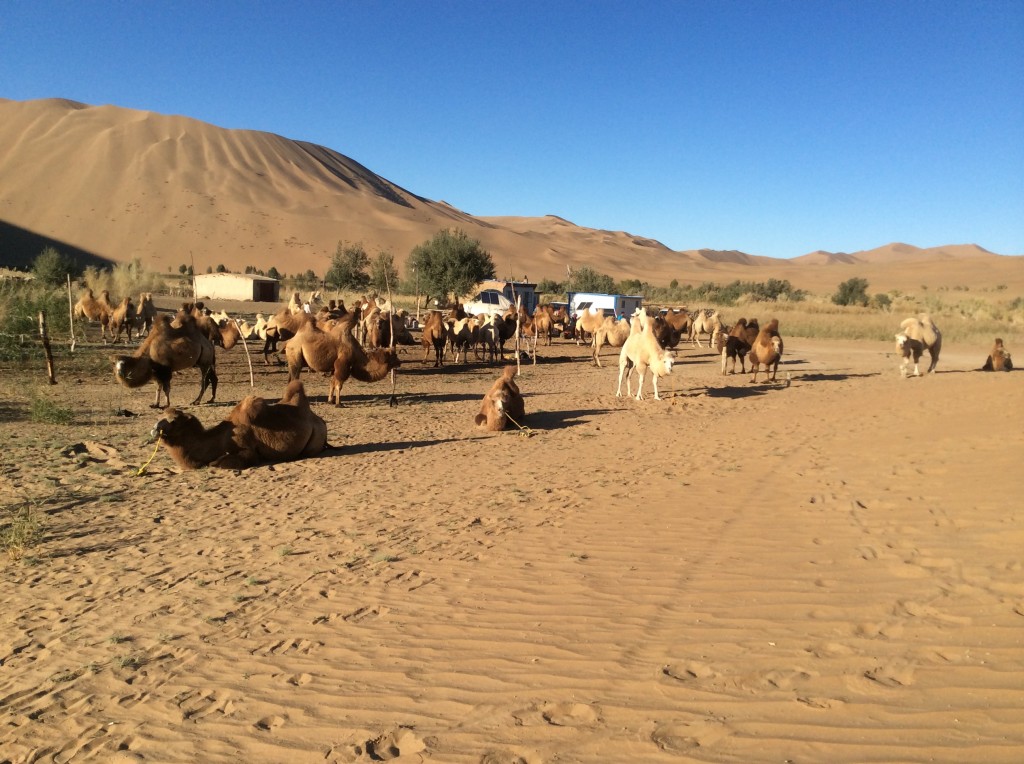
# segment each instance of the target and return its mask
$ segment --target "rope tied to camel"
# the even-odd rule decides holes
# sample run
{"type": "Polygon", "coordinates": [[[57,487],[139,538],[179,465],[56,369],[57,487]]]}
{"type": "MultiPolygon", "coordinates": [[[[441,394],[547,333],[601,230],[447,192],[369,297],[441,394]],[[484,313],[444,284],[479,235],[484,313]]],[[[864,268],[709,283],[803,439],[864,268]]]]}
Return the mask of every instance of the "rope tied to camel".
{"type": "Polygon", "coordinates": [[[153,452],[149,458],[136,472],[136,476],[142,476],[149,465],[153,460],[157,454],[160,443],[158,438],[155,443],[153,452]]]}
{"type": "Polygon", "coordinates": [[[532,437],[535,433],[531,428],[521,425],[517,422],[506,412],[505,413],[506,418],[514,424],[519,430],[518,434],[522,437],[532,437]]]}

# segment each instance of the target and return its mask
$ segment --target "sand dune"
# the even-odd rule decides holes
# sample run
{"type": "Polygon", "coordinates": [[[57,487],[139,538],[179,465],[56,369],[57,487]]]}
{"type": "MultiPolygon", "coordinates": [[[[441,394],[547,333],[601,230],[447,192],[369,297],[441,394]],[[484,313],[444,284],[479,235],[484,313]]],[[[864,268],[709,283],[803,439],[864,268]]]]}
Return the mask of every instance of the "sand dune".
{"type": "MultiPolygon", "coordinates": [[[[589,265],[616,278],[636,278],[656,284],[785,278],[800,288],[827,293],[846,277],[867,275],[876,290],[920,285],[977,287],[993,284],[1024,285],[1024,259],[995,256],[972,244],[923,249],[897,244],[843,256],[813,255],[781,261],[740,252],[697,249],[676,252],[643,234],[582,228],[554,214],[540,217],[475,217],[444,202],[431,201],[401,187],[333,149],[264,132],[224,129],[192,119],[109,106],[91,106],[64,99],[25,101],[0,100],[0,222],[122,263],[138,256],[148,267],[165,272],[193,260],[200,271],[221,264],[239,272],[248,265],[292,274],[310,269],[323,274],[339,240],[362,242],[371,253],[389,249],[401,265],[412,248],[445,227],[459,227],[482,242],[492,255],[500,275],[561,279],[567,266],[589,265]],[[983,274],[975,265],[984,259],[983,274]]],[[[39,252],[32,250],[0,265],[24,265],[39,252]]]]}

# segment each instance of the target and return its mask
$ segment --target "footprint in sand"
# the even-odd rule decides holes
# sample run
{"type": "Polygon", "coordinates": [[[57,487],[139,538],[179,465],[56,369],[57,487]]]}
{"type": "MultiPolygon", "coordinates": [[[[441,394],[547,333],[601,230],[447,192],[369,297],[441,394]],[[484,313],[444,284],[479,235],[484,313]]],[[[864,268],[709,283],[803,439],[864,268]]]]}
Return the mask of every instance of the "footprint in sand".
{"type": "Polygon", "coordinates": [[[385,761],[422,752],[426,749],[426,743],[408,728],[400,727],[392,731],[373,739],[366,741],[364,746],[367,754],[373,761],[385,761]]]}
{"type": "Polygon", "coordinates": [[[386,615],[389,611],[388,607],[378,606],[368,606],[359,608],[343,617],[346,622],[357,623],[370,618],[377,618],[386,615]]]}
{"type": "Polygon", "coordinates": [[[488,751],[480,758],[480,764],[540,764],[540,759],[519,754],[509,751],[488,751]]]}
{"type": "Polygon", "coordinates": [[[669,752],[688,753],[695,748],[706,748],[712,746],[729,735],[731,731],[726,725],[714,720],[703,720],[693,722],[673,723],[660,726],[651,735],[652,740],[659,749],[669,752]]]}
{"type": "Polygon", "coordinates": [[[891,664],[879,666],[864,672],[865,677],[885,687],[907,687],[914,684],[914,667],[908,664],[904,665],[891,664]]]}
{"type": "Polygon", "coordinates": [[[284,725],[286,719],[279,715],[270,715],[257,721],[254,725],[257,729],[264,731],[272,731],[284,725]]]}
{"type": "Polygon", "coordinates": [[[308,654],[313,652],[319,647],[323,646],[324,642],[302,639],[287,639],[269,643],[255,650],[253,654],[268,655],[278,655],[291,652],[295,652],[301,654],[308,654]]]}
{"type": "Polygon", "coordinates": [[[590,726],[600,722],[600,714],[593,706],[577,703],[562,703],[558,704],[548,704],[541,708],[541,716],[548,723],[555,726],[573,727],[590,726]]]}
{"type": "Polygon", "coordinates": [[[662,674],[682,682],[690,682],[713,679],[718,675],[710,666],[697,661],[690,661],[682,663],[669,665],[662,668],[662,674]]]}

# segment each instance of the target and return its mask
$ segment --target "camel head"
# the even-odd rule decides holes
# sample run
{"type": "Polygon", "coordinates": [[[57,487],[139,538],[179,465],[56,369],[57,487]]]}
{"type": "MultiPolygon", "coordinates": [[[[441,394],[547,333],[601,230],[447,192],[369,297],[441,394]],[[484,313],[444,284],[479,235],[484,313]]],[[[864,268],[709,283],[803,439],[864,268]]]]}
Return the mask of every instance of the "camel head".
{"type": "Polygon", "coordinates": [[[902,350],[904,347],[908,339],[907,335],[904,333],[899,333],[894,335],[897,345],[897,349],[902,350]]]}
{"type": "Polygon", "coordinates": [[[782,350],[782,339],[776,335],[772,337],[772,347],[776,354],[781,354],[782,350]]]}
{"type": "Polygon", "coordinates": [[[170,445],[175,445],[192,439],[197,433],[201,434],[204,428],[197,418],[191,415],[169,406],[164,411],[162,418],[156,422],[151,432],[152,436],[170,445]]]}

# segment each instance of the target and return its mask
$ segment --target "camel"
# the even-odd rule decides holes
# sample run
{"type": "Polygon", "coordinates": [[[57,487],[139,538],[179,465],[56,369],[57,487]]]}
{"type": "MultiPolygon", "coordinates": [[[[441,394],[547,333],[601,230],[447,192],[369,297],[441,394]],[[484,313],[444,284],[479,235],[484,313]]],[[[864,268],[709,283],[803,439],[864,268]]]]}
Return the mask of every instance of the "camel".
{"type": "Polygon", "coordinates": [[[477,426],[489,431],[502,431],[510,420],[515,424],[520,424],[525,417],[524,401],[520,391],[514,380],[516,370],[515,366],[506,366],[502,374],[483,397],[480,411],[476,416],[474,421],[477,426]]]}
{"type": "Polygon", "coordinates": [[[719,312],[715,309],[710,315],[707,311],[703,310],[697,312],[690,325],[689,333],[689,339],[696,342],[698,347],[703,347],[700,342],[700,335],[706,332],[709,336],[708,341],[710,347],[714,348],[714,339],[717,332],[721,330],[722,326],[721,319],[719,312]]]}
{"type": "Polygon", "coordinates": [[[760,330],[755,340],[751,345],[748,355],[752,365],[753,376],[751,382],[756,383],[758,373],[761,365],[764,365],[766,378],[771,370],[771,381],[775,381],[778,366],[784,347],[782,339],[778,332],[779,324],[778,319],[771,319],[768,325],[760,330]]]}
{"type": "Polygon", "coordinates": [[[109,293],[106,289],[101,292],[100,298],[96,299],[91,288],[85,288],[84,293],[79,299],[73,308],[73,318],[98,322],[101,326],[101,339],[105,342],[110,319],[114,311],[109,299],[109,293]]]}
{"type": "Polygon", "coordinates": [[[992,349],[982,369],[984,371],[1011,371],[1013,368],[1011,357],[1009,352],[1005,350],[1004,344],[1002,338],[996,338],[992,349]]]}
{"type": "Polygon", "coordinates": [[[927,373],[933,372],[937,364],[941,347],[942,338],[941,333],[932,321],[929,315],[923,313],[916,317],[911,317],[901,321],[901,332],[895,335],[898,350],[902,356],[900,372],[905,379],[908,375],[907,368],[911,358],[913,358],[914,368],[913,376],[920,376],[919,365],[919,360],[925,349],[929,351],[930,363],[927,373]]]}
{"type": "Polygon", "coordinates": [[[593,335],[603,322],[605,317],[601,309],[591,307],[580,312],[577,319],[575,327],[577,345],[580,345],[582,341],[586,341],[586,334],[593,335]]]}
{"type": "Polygon", "coordinates": [[[114,310],[110,317],[108,324],[108,328],[112,339],[112,343],[119,343],[122,331],[125,331],[127,335],[127,341],[131,343],[132,335],[132,331],[135,325],[136,315],[136,308],[129,295],[124,298],[114,310]]]}
{"type": "Polygon", "coordinates": [[[337,320],[335,326],[327,333],[311,323],[304,324],[287,345],[285,351],[288,363],[290,381],[298,379],[304,365],[315,371],[332,373],[328,402],[340,406],[340,395],[343,384],[351,377],[366,382],[378,382],[401,363],[394,351],[379,349],[365,351],[353,337],[352,332],[355,321],[355,313],[350,313],[346,318],[337,320]]]}
{"type": "Polygon", "coordinates": [[[264,339],[264,348],[263,353],[266,365],[270,365],[269,355],[272,351],[277,357],[277,363],[282,363],[278,354],[278,342],[286,341],[293,337],[300,327],[312,321],[311,315],[303,311],[293,312],[286,308],[273,315],[266,323],[264,339]]]}
{"type": "Polygon", "coordinates": [[[275,404],[256,396],[249,396],[238,403],[225,420],[207,430],[195,416],[168,407],[154,429],[154,433],[182,469],[193,469],[209,466],[228,469],[241,469],[259,464],[287,461],[318,454],[327,448],[327,426],[323,419],[311,411],[302,383],[296,380],[289,383],[282,399],[275,404]]]}
{"type": "Polygon", "coordinates": [[[449,330],[449,340],[452,347],[454,362],[458,364],[461,353],[464,363],[468,361],[468,353],[470,348],[476,346],[479,339],[479,320],[475,317],[469,317],[456,320],[449,330]]]}
{"type": "Polygon", "coordinates": [[[556,312],[550,304],[536,306],[532,318],[538,335],[544,338],[544,344],[548,346],[552,344],[552,335],[555,324],[559,322],[565,323],[566,317],[564,308],[559,308],[556,312]]]}
{"type": "Polygon", "coordinates": [[[426,364],[429,352],[433,346],[435,357],[434,368],[443,367],[443,361],[444,351],[447,340],[448,328],[443,319],[441,311],[431,310],[424,320],[421,337],[421,343],[424,348],[424,355],[422,363],[426,364]]]}
{"type": "Polygon", "coordinates": [[[745,359],[760,330],[757,319],[752,319],[748,322],[741,316],[721,343],[722,365],[722,374],[735,373],[735,364],[738,358],[741,365],[741,372],[745,374],[745,359]],[[731,367],[727,373],[727,367],[728,360],[732,360],[731,367]]]}
{"type": "Polygon", "coordinates": [[[606,344],[614,348],[621,347],[630,335],[630,322],[624,318],[617,321],[609,315],[594,332],[592,356],[594,361],[598,367],[602,366],[600,359],[600,350],[606,344]]]}
{"type": "Polygon", "coordinates": [[[136,310],[135,325],[136,332],[138,336],[149,333],[151,329],[157,313],[152,297],[152,293],[148,293],[139,294],[139,302],[136,310]]]}
{"type": "Polygon", "coordinates": [[[311,291],[308,301],[303,302],[299,292],[294,292],[291,296],[285,310],[293,314],[306,313],[315,313],[323,303],[320,290],[311,291]]]}
{"type": "Polygon", "coordinates": [[[636,400],[643,400],[642,390],[647,369],[651,369],[655,400],[661,400],[658,388],[658,379],[671,373],[674,360],[671,352],[666,350],[659,345],[653,331],[653,322],[642,309],[637,311],[631,322],[631,332],[623,344],[619,360],[619,375],[616,397],[621,397],[621,384],[625,376],[627,384],[627,397],[632,395],[631,386],[631,371],[635,366],[639,379],[636,400]]]}
{"type": "Polygon", "coordinates": [[[214,346],[199,329],[192,315],[184,314],[180,327],[173,326],[169,315],[160,315],[154,323],[153,328],[132,356],[121,355],[113,357],[115,377],[128,388],[138,388],[153,379],[157,382],[157,390],[154,408],[161,408],[161,392],[166,398],[166,406],[170,406],[169,391],[173,372],[198,367],[201,372],[201,390],[192,405],[199,404],[207,388],[211,388],[210,404],[215,400],[217,385],[214,346]]]}

